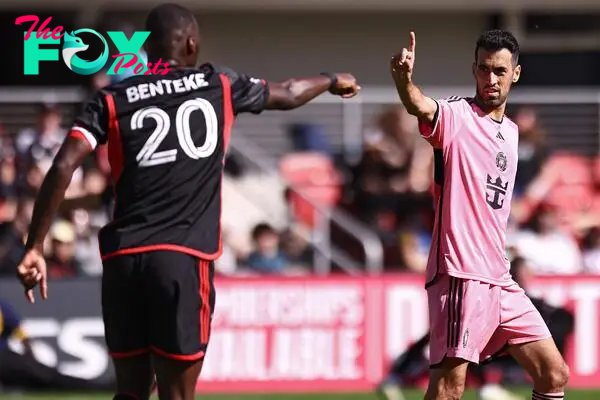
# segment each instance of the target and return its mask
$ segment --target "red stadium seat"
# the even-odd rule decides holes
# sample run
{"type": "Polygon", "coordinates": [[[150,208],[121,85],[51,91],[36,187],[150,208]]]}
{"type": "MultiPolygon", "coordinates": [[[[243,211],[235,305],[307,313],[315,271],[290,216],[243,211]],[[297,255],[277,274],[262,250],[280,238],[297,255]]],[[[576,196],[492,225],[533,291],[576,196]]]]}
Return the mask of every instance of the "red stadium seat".
{"type": "Polygon", "coordinates": [[[284,156],[280,163],[280,172],[291,188],[288,199],[292,211],[297,220],[313,228],[317,222],[314,208],[311,202],[327,207],[336,206],[341,196],[341,178],[332,161],[328,156],[318,153],[310,153],[294,153],[284,156]]]}

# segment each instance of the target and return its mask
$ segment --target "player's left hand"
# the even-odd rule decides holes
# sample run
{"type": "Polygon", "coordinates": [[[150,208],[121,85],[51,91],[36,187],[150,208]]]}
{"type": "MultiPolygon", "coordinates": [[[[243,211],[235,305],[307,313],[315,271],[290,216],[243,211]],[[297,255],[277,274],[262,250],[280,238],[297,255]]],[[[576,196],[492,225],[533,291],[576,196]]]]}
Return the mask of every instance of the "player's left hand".
{"type": "Polygon", "coordinates": [[[47,299],[47,269],[45,261],[42,254],[37,249],[32,249],[27,252],[17,267],[17,276],[25,289],[25,294],[30,303],[35,303],[34,289],[39,283],[40,289],[40,293],[43,300],[47,299]]]}
{"type": "Polygon", "coordinates": [[[357,95],[360,90],[360,86],[358,86],[356,79],[352,74],[346,73],[336,73],[336,84],[334,88],[330,89],[330,93],[340,96],[343,98],[351,98],[357,95]]]}

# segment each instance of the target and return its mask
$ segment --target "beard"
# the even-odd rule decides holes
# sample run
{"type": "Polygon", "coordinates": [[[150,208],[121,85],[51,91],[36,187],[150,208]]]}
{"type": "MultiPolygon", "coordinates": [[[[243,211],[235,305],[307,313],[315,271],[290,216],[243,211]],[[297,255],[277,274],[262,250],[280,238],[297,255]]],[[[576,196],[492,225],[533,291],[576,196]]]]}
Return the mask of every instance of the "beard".
{"type": "Polygon", "coordinates": [[[486,108],[493,109],[499,107],[505,103],[508,97],[508,93],[503,93],[501,92],[490,95],[483,92],[483,90],[478,90],[478,95],[481,101],[486,108]]]}

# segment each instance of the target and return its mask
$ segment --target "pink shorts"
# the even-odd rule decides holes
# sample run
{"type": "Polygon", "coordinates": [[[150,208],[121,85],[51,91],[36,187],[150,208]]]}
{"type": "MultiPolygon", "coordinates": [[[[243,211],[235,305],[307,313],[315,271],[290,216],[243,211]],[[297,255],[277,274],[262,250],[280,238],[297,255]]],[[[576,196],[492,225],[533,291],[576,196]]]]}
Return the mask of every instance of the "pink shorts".
{"type": "Polygon", "coordinates": [[[433,369],[442,362],[445,357],[460,358],[474,363],[478,363],[501,353],[507,345],[525,343],[550,338],[551,334],[540,314],[520,286],[515,283],[506,287],[497,286],[478,281],[457,278],[442,274],[435,283],[427,289],[431,335],[430,350],[430,363],[433,369]]]}

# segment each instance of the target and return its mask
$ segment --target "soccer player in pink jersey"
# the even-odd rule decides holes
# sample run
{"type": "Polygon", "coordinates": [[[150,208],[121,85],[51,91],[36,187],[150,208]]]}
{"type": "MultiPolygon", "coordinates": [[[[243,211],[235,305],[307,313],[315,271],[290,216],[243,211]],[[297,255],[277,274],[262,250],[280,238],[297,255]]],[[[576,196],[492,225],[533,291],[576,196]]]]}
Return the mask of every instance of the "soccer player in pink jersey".
{"type": "Polygon", "coordinates": [[[433,238],[427,269],[427,288],[431,334],[430,355],[431,370],[426,399],[460,399],[463,393],[468,362],[479,363],[507,350],[528,372],[534,381],[533,400],[562,400],[570,372],[556,346],[544,321],[522,289],[512,279],[505,249],[506,232],[517,165],[518,130],[515,124],[504,116],[507,98],[513,84],[519,80],[521,67],[518,63],[520,45],[511,33],[499,29],[482,33],[477,42],[472,70],[476,81],[476,92],[473,98],[452,97],[444,100],[435,100],[425,96],[412,80],[415,57],[416,35],[411,31],[409,46],[391,59],[391,71],[399,95],[408,112],[418,118],[421,135],[432,145],[435,156],[436,216],[433,238]]]}

